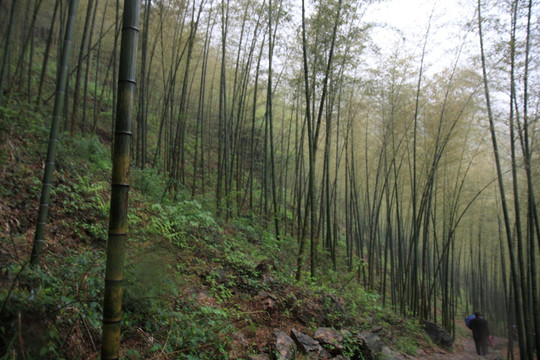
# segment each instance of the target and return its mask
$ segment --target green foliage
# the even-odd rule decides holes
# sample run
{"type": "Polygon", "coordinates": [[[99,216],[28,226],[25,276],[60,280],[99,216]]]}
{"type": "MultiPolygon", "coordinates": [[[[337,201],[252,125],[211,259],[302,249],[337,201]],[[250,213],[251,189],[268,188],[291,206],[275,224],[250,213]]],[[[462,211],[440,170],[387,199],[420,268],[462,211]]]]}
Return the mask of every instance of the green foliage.
{"type": "Polygon", "coordinates": [[[213,271],[206,278],[206,282],[209,283],[213,293],[214,293],[220,303],[221,302],[228,300],[232,297],[232,293],[230,289],[235,283],[230,279],[228,284],[218,283],[219,275],[217,272],[213,271]]]}
{"type": "Polygon", "coordinates": [[[101,144],[96,136],[88,137],[75,136],[75,137],[64,136],[59,143],[57,154],[57,165],[59,170],[76,172],[95,175],[97,174],[110,173],[112,167],[110,150],[102,144],[101,144]]]}
{"type": "Polygon", "coordinates": [[[294,269],[296,265],[296,257],[290,254],[297,254],[297,241],[290,234],[282,234],[281,239],[278,241],[275,236],[266,223],[261,223],[255,215],[252,214],[247,217],[239,217],[231,220],[230,224],[234,230],[233,236],[231,236],[230,243],[219,246],[224,246],[226,257],[229,248],[231,254],[230,258],[244,258],[250,263],[249,266],[254,267],[264,260],[269,260],[279,267],[281,271],[274,273],[275,278],[281,278],[285,282],[294,281],[294,269]]]}
{"type": "Polygon", "coordinates": [[[417,353],[418,345],[411,336],[402,336],[397,338],[396,344],[396,348],[395,350],[400,352],[402,353],[406,353],[412,356],[416,355],[417,353]]]}
{"type": "Polygon", "coordinates": [[[133,190],[139,192],[144,195],[148,199],[158,203],[163,193],[165,186],[165,182],[162,176],[159,174],[157,169],[149,168],[141,169],[135,168],[131,170],[130,181],[130,185],[132,186],[133,190]]]}
{"type": "Polygon", "coordinates": [[[0,133],[5,133],[11,136],[20,137],[27,141],[28,147],[24,150],[28,151],[30,150],[37,151],[41,145],[45,146],[49,133],[49,127],[43,116],[39,113],[31,110],[33,108],[24,103],[16,103],[6,107],[0,105],[0,133]]]}
{"type": "Polygon", "coordinates": [[[171,242],[179,246],[185,246],[188,238],[193,237],[195,233],[203,233],[209,231],[214,231],[218,229],[218,226],[210,212],[202,210],[201,206],[196,200],[185,200],[173,205],[161,204],[152,204],[152,210],[158,215],[152,218],[148,227],[150,233],[159,236],[165,237],[171,242]]]}
{"type": "MultiPolygon", "coordinates": [[[[5,358],[12,358],[13,352],[18,353],[19,347],[14,345],[20,343],[19,332],[24,343],[27,358],[36,359],[64,359],[83,356],[82,352],[66,355],[60,345],[70,341],[70,336],[74,330],[84,332],[90,336],[97,338],[101,324],[103,283],[102,279],[104,270],[103,255],[93,251],[81,251],[77,253],[68,253],[54,269],[23,267],[15,263],[1,270],[11,284],[21,270],[18,279],[20,286],[16,287],[7,300],[5,311],[2,315],[3,319],[12,319],[12,321],[4,321],[0,329],[0,334],[7,346],[5,358]],[[18,322],[19,317],[25,326],[21,332],[18,322]]],[[[3,288],[0,298],[5,299],[7,295],[3,288]]]]}
{"type": "Polygon", "coordinates": [[[151,358],[161,354],[174,354],[174,359],[212,359],[217,358],[224,359],[228,357],[226,350],[228,335],[234,331],[230,316],[227,310],[207,304],[200,303],[195,299],[180,294],[182,281],[175,274],[171,265],[163,263],[163,259],[167,258],[165,253],[150,256],[151,260],[136,262],[130,265],[126,279],[128,284],[124,298],[124,336],[131,336],[133,331],[137,329],[152,338],[150,346],[141,353],[131,353],[132,358],[151,358]]]}
{"type": "Polygon", "coordinates": [[[103,196],[109,186],[107,182],[103,181],[98,181],[88,176],[77,176],[78,181],[70,184],[61,182],[56,186],[52,188],[51,193],[57,203],[62,205],[59,208],[59,212],[66,217],[76,221],[63,222],[64,231],[68,233],[68,228],[76,234],[79,239],[88,239],[92,241],[105,241],[107,237],[107,226],[106,221],[109,211],[110,204],[103,196]]]}
{"type": "Polygon", "coordinates": [[[262,229],[263,227],[254,220],[254,216],[247,217],[239,217],[232,220],[231,224],[236,231],[236,237],[240,242],[244,241],[249,242],[254,244],[258,244],[262,243],[262,238],[263,232],[266,232],[266,229],[262,229]]]}
{"type": "Polygon", "coordinates": [[[131,256],[126,264],[124,298],[124,306],[134,313],[145,314],[147,309],[155,307],[156,303],[169,296],[176,297],[180,291],[178,286],[181,284],[174,271],[174,256],[171,256],[170,250],[155,244],[154,245],[139,251],[131,256]]]}
{"type": "Polygon", "coordinates": [[[350,332],[346,332],[344,335],[343,350],[343,355],[353,360],[364,360],[364,356],[362,354],[362,343],[360,339],[354,334],[350,332]]]}
{"type": "Polygon", "coordinates": [[[0,125],[2,126],[2,130],[5,131],[9,129],[9,127],[14,125],[18,122],[13,121],[20,115],[20,113],[19,109],[12,106],[8,107],[2,106],[0,104],[0,125]]]}
{"type": "MultiPolygon", "coordinates": [[[[162,321],[167,321],[169,323],[168,338],[160,344],[159,350],[176,354],[176,358],[181,359],[213,359],[217,358],[224,359],[228,358],[226,349],[227,341],[227,336],[233,332],[234,328],[230,322],[226,310],[209,306],[201,306],[191,301],[178,304],[174,310],[166,310],[157,315],[154,319],[162,321]]],[[[158,350],[158,346],[154,347],[158,350]]]]}

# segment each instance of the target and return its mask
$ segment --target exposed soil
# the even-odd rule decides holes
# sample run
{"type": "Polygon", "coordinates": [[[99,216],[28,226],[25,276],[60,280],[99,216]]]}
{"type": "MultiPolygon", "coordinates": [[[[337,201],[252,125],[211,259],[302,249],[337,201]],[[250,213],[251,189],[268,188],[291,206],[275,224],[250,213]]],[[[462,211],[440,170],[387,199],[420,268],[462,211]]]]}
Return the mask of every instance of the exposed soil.
{"type": "Polygon", "coordinates": [[[454,352],[445,352],[441,350],[439,352],[430,354],[421,355],[416,359],[435,360],[457,360],[461,359],[465,360],[484,359],[494,360],[497,359],[503,359],[506,354],[506,339],[499,338],[495,337],[495,348],[488,347],[488,355],[482,356],[476,354],[475,344],[472,338],[459,338],[454,346],[455,350],[454,352]]]}

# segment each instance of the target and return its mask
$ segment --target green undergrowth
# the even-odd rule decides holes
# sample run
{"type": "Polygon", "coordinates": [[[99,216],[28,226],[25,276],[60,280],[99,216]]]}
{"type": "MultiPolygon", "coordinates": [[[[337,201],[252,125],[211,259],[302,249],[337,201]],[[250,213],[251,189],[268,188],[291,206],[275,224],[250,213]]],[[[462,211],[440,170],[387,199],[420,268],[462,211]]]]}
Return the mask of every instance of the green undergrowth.
{"type": "MultiPolygon", "coordinates": [[[[128,243],[126,247],[122,357],[129,359],[165,358],[184,359],[217,359],[238,358],[264,350],[266,339],[260,338],[260,329],[273,329],[281,321],[311,334],[318,327],[321,316],[331,326],[350,329],[352,334],[377,328],[384,341],[395,350],[413,355],[424,340],[415,322],[402,319],[382,304],[381,297],[358,286],[355,274],[342,269],[332,270],[331,263],[320,265],[324,272],[315,276],[306,275],[301,282],[295,282],[297,240],[284,233],[278,240],[270,230],[271,226],[258,220],[257,214],[231,218],[228,222],[215,218],[212,199],[204,197],[192,198],[190,193],[180,190],[174,202],[165,192],[166,180],[154,169],[132,169],[129,208],[128,243]],[[274,294],[280,309],[272,315],[255,303],[262,294],[274,294]],[[239,331],[244,334],[243,349],[235,339],[239,331]]],[[[47,246],[39,267],[30,267],[27,262],[32,240],[36,205],[41,187],[42,165],[48,137],[48,121],[38,114],[26,110],[22,107],[0,108],[0,137],[5,140],[0,146],[0,159],[10,165],[4,169],[10,173],[2,181],[0,191],[3,207],[13,200],[18,212],[2,212],[3,222],[16,224],[0,238],[0,339],[0,359],[75,359],[94,358],[99,354],[105,253],[110,195],[110,147],[95,137],[60,135],[46,238],[47,246]],[[14,200],[21,194],[28,194],[24,204],[14,200]]],[[[358,345],[352,336],[347,342],[347,351],[357,351],[358,345]]]]}
{"type": "Polygon", "coordinates": [[[0,330],[2,339],[3,358],[10,359],[16,354],[30,359],[51,358],[66,358],[70,351],[77,357],[82,357],[85,353],[84,346],[70,339],[79,334],[95,339],[98,335],[102,310],[103,266],[103,257],[96,251],[78,249],[68,251],[52,266],[52,258],[44,259],[43,266],[31,267],[26,263],[13,263],[2,269],[2,274],[10,284],[16,280],[16,286],[11,289],[2,287],[0,291],[3,307],[0,330]]]}

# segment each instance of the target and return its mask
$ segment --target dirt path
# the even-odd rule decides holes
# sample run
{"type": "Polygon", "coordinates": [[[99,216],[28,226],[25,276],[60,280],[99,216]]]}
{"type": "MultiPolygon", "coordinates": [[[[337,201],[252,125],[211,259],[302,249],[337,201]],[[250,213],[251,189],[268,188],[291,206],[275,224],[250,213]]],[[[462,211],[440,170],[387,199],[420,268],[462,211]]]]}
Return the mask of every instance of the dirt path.
{"type": "Polygon", "coordinates": [[[464,360],[487,359],[491,360],[504,359],[501,351],[505,351],[506,347],[503,343],[503,339],[495,338],[495,349],[489,347],[488,355],[484,356],[477,355],[474,342],[472,338],[459,338],[454,346],[455,350],[454,352],[443,352],[427,354],[417,357],[418,360],[464,360]],[[501,344],[498,347],[497,344],[501,344]]]}

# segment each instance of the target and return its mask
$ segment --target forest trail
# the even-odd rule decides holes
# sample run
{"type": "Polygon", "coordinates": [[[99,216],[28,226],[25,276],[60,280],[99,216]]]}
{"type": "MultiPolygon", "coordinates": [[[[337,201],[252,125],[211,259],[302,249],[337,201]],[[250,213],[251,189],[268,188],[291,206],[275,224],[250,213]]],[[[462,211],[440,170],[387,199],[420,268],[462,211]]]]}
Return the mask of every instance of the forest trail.
{"type": "Polygon", "coordinates": [[[495,348],[488,347],[488,355],[484,356],[477,355],[474,342],[472,337],[464,337],[457,340],[455,346],[455,352],[443,352],[428,354],[416,358],[419,360],[465,360],[484,359],[495,360],[504,358],[501,351],[506,352],[506,339],[499,338],[495,337],[495,348]]]}

